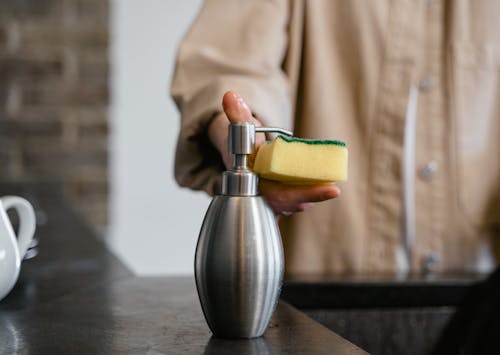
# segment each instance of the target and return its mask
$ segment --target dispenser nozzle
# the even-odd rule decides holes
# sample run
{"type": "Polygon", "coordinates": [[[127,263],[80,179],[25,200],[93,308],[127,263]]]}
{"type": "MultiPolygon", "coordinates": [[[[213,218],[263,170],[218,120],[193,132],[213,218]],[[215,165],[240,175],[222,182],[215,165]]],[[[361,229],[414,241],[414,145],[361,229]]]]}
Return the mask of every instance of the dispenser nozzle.
{"type": "Polygon", "coordinates": [[[289,136],[293,136],[293,133],[285,129],[272,127],[257,127],[251,122],[238,122],[229,124],[228,141],[228,145],[229,153],[234,154],[252,154],[255,149],[255,132],[270,133],[278,133],[289,136]]]}
{"type": "Polygon", "coordinates": [[[291,132],[280,128],[266,127],[257,127],[251,122],[236,122],[230,124],[228,130],[228,147],[229,153],[233,155],[232,169],[223,173],[222,194],[226,195],[241,196],[252,196],[257,195],[258,177],[248,169],[248,155],[254,153],[255,149],[255,136],[256,132],[266,132],[278,133],[291,136],[291,132]]]}

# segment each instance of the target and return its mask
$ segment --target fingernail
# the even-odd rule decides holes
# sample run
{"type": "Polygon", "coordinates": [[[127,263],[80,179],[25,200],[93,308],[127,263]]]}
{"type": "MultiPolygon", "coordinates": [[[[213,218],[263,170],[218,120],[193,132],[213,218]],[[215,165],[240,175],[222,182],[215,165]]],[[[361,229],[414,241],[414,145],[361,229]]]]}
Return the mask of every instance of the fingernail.
{"type": "Polygon", "coordinates": [[[230,91],[232,92],[229,92],[230,96],[232,96],[232,99],[236,101],[238,105],[244,107],[244,108],[248,108],[248,107],[244,100],[239,93],[230,91]]]}
{"type": "Polygon", "coordinates": [[[226,94],[230,94],[228,95],[232,96],[232,98],[236,100],[240,100],[241,98],[241,97],[238,93],[233,91],[230,91],[226,94]]]}
{"type": "Polygon", "coordinates": [[[236,95],[236,97],[235,97],[241,109],[245,110],[250,111],[249,107],[242,97],[240,95],[236,95]]]}
{"type": "Polygon", "coordinates": [[[223,101],[223,107],[224,111],[228,114],[228,118],[232,121],[236,120],[237,121],[247,121],[251,120],[251,112],[248,106],[244,100],[239,94],[235,92],[230,91],[225,94],[225,98],[223,101]],[[230,102],[234,103],[231,105],[228,103],[230,102]],[[229,102],[225,101],[229,98],[229,102]]]}

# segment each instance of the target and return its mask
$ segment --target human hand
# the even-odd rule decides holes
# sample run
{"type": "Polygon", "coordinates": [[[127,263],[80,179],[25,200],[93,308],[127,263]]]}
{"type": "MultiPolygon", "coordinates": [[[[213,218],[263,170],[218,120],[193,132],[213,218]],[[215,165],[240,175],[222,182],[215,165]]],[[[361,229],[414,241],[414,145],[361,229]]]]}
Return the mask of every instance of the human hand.
{"type": "MultiPolygon", "coordinates": [[[[224,163],[227,169],[230,169],[232,165],[232,157],[228,150],[228,125],[233,122],[253,122],[256,127],[262,126],[259,120],[252,116],[250,109],[241,96],[237,92],[227,91],[223,97],[222,104],[224,111],[213,118],[208,127],[208,136],[210,140],[221,154],[224,163]]],[[[256,133],[255,142],[256,151],[261,145],[265,143],[265,133],[256,133]]],[[[249,157],[250,166],[253,166],[255,155],[255,153],[249,157]]]]}
{"type": "MultiPolygon", "coordinates": [[[[315,203],[331,199],[339,196],[340,190],[335,184],[326,184],[307,186],[300,186],[285,184],[264,179],[260,179],[259,187],[260,191],[270,206],[277,215],[287,215],[294,212],[301,212],[315,203]]],[[[230,155],[227,148],[227,139],[228,125],[232,122],[242,122],[249,121],[254,123],[258,127],[262,125],[256,118],[252,116],[250,109],[241,96],[237,93],[230,91],[223,96],[223,106],[224,112],[216,116],[211,122],[208,128],[208,134],[209,138],[220,153],[227,168],[229,169],[232,163],[230,155]]],[[[262,133],[256,133],[256,151],[265,141],[265,135],[262,133]]],[[[254,156],[250,156],[250,165],[253,165],[254,156]]]]}

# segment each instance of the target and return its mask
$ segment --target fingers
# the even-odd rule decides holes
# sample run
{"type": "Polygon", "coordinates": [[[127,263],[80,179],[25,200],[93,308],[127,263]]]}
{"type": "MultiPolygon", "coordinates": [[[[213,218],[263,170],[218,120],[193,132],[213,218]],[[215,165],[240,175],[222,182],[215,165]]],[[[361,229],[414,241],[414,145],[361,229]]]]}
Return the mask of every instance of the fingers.
{"type": "Polygon", "coordinates": [[[260,191],[270,206],[277,215],[290,212],[301,212],[313,205],[314,203],[324,201],[338,197],[340,194],[340,189],[335,185],[331,184],[308,186],[295,186],[287,185],[262,179],[260,182],[260,191]]]}

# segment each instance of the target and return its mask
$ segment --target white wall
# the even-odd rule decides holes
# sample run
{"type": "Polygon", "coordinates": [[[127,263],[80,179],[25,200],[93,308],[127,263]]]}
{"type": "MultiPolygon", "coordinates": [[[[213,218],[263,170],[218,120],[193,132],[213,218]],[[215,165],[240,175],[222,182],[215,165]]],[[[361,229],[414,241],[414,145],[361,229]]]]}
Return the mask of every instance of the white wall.
{"type": "Polygon", "coordinates": [[[113,251],[138,274],[192,274],[195,246],[200,226],[209,201],[206,195],[179,188],[173,178],[174,150],[179,124],[178,113],[168,93],[173,67],[175,53],[180,40],[198,11],[202,0],[112,0],[111,52],[111,86],[112,90],[111,117],[111,183],[109,244],[113,251]]]}

